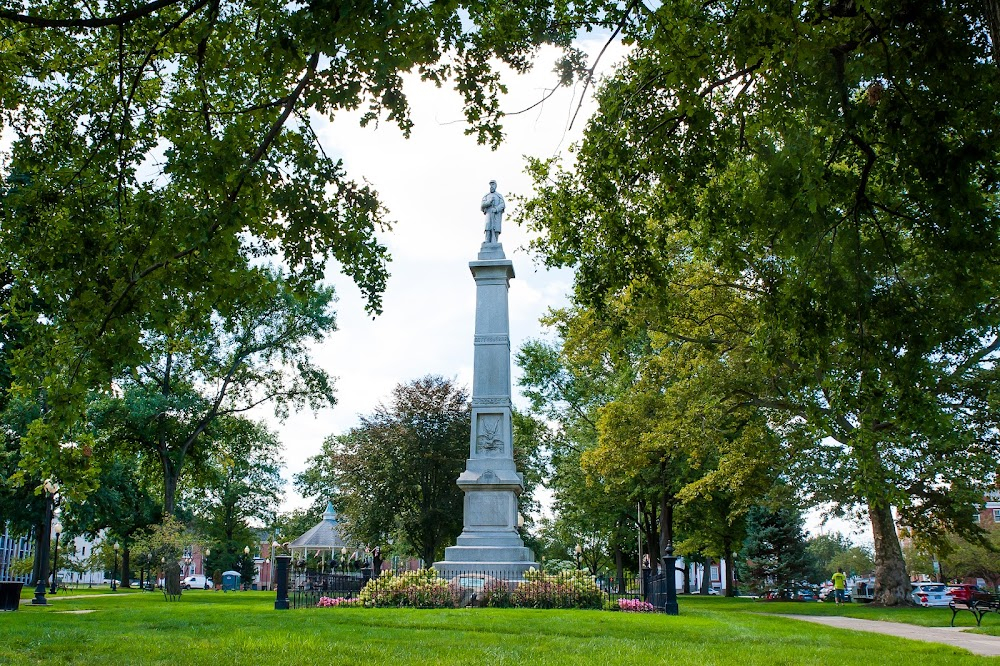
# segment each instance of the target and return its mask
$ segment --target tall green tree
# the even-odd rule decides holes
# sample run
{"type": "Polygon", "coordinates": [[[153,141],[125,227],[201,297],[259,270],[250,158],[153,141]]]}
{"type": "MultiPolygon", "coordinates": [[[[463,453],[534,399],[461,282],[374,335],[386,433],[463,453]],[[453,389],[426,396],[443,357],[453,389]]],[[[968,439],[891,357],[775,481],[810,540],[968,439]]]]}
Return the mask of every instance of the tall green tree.
{"type": "Polygon", "coordinates": [[[527,220],[543,234],[536,246],[551,265],[577,264],[577,299],[592,307],[640,322],[647,313],[663,333],[690,338],[690,324],[731,318],[728,308],[686,310],[674,295],[727,293],[750,314],[721,359],[739,358],[744,385],[734,384],[722,395],[759,406],[781,436],[794,478],[803,478],[805,499],[868,513],[875,547],[876,597],[885,604],[908,603],[910,589],[893,518],[930,537],[952,530],[977,539],[970,509],[995,477],[997,355],[1000,350],[1000,311],[996,306],[996,286],[1000,280],[1000,135],[996,121],[1000,89],[982,2],[695,3],[678,0],[641,12],[624,32],[635,46],[627,61],[599,92],[600,110],[589,125],[571,171],[536,161],[537,195],[524,209],[527,220]]]}
{"type": "Polygon", "coordinates": [[[179,321],[168,335],[150,335],[146,340],[151,360],[115,382],[122,395],[108,395],[94,409],[98,426],[122,446],[129,446],[152,459],[161,470],[164,512],[168,515],[175,513],[178,485],[188,456],[200,447],[206,449],[197,453],[205,460],[214,442],[225,440],[225,424],[214,434],[211,427],[228,416],[238,415],[269,402],[280,417],[290,409],[305,406],[316,407],[334,402],[332,377],[309,361],[308,344],[322,340],[335,326],[330,306],[334,296],[331,288],[316,287],[303,296],[295,293],[283,278],[267,271],[258,271],[258,278],[245,286],[249,289],[238,300],[240,309],[215,318],[214,325],[209,331],[185,328],[186,318],[179,321]]]}
{"type": "Polygon", "coordinates": [[[462,493],[456,483],[469,455],[471,411],[467,390],[440,376],[427,376],[395,387],[389,400],[361,419],[360,425],[341,435],[329,437],[324,443],[322,452],[309,460],[308,469],[296,477],[297,488],[308,497],[331,497],[346,531],[360,542],[384,546],[390,538],[403,548],[408,548],[428,565],[436,560],[461,531],[463,522],[462,493]]]}
{"type": "Polygon", "coordinates": [[[85,502],[68,502],[62,509],[62,520],[68,534],[83,534],[90,538],[120,544],[121,587],[130,587],[132,564],[132,547],[138,537],[163,518],[162,504],[157,497],[158,483],[145,472],[140,455],[134,451],[118,449],[109,442],[99,440],[93,456],[99,472],[97,489],[89,494],[85,502]]]}
{"type": "Polygon", "coordinates": [[[774,587],[780,591],[790,589],[806,580],[813,565],[807,546],[801,515],[796,509],[788,506],[769,507],[761,505],[751,509],[747,516],[747,535],[740,552],[738,568],[741,580],[746,581],[754,590],[761,591],[774,587]]]}
{"type": "Polygon", "coordinates": [[[243,549],[248,546],[256,553],[258,539],[257,530],[276,514],[282,495],[281,460],[281,445],[275,434],[262,425],[243,417],[228,416],[220,419],[211,430],[215,443],[203,464],[199,486],[189,493],[187,499],[193,510],[197,531],[213,551],[204,570],[238,570],[244,556],[243,549]]]}
{"type": "Polygon", "coordinates": [[[955,536],[949,537],[947,552],[941,559],[941,564],[947,578],[983,578],[995,591],[1000,589],[1000,529],[995,525],[987,528],[988,540],[986,544],[971,542],[955,536]]]}

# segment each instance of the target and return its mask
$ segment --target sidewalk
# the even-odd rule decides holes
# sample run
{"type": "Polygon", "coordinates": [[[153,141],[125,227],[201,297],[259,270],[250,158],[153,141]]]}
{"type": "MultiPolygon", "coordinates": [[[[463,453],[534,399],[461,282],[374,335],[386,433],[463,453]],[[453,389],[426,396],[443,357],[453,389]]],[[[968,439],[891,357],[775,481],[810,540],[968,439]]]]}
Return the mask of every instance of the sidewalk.
{"type": "Polygon", "coordinates": [[[913,640],[941,643],[967,650],[975,654],[985,656],[1000,656],[1000,637],[969,633],[964,630],[971,627],[927,627],[900,623],[868,620],[839,616],[816,616],[781,614],[776,614],[776,616],[820,624],[837,628],[885,634],[913,640]]]}
{"type": "MultiPolygon", "coordinates": [[[[46,598],[50,606],[52,601],[89,598],[91,599],[98,598],[111,598],[136,594],[139,592],[117,592],[112,594],[105,593],[103,594],[82,594],[68,595],[64,594],[60,595],[47,595],[46,598]]],[[[31,605],[32,597],[20,599],[20,605],[31,605]]]]}

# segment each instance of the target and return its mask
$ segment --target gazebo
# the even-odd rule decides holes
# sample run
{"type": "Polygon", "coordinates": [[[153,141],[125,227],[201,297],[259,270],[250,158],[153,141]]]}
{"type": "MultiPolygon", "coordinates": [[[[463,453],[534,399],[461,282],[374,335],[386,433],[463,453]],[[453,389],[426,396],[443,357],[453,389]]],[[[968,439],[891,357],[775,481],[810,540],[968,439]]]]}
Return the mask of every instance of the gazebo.
{"type": "Polygon", "coordinates": [[[292,554],[300,559],[305,560],[309,551],[321,557],[323,562],[333,564],[343,555],[354,559],[357,548],[347,543],[343,538],[332,503],[328,502],[327,508],[323,515],[322,520],[288,545],[292,554]]]}

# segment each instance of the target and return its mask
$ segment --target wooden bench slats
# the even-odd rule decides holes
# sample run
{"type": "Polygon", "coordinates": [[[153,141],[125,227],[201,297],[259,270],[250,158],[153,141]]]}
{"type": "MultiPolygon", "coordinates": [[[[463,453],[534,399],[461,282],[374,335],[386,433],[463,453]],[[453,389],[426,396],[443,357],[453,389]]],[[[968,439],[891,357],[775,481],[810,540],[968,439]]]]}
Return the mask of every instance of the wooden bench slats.
{"type": "Polygon", "coordinates": [[[1000,613],[1000,596],[996,595],[980,595],[976,598],[965,600],[954,600],[949,603],[949,607],[952,611],[951,627],[954,627],[955,618],[959,611],[967,610],[973,614],[976,619],[977,627],[981,625],[981,620],[987,613],[992,612],[1000,613]]]}

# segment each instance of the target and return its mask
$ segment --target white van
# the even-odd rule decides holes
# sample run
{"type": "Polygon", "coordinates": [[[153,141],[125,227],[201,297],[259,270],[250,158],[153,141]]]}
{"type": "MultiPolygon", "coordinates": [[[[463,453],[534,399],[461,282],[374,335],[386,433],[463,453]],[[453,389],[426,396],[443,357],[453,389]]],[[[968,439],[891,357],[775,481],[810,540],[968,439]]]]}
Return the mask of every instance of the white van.
{"type": "Polygon", "coordinates": [[[213,581],[207,578],[203,575],[192,575],[181,580],[181,587],[184,589],[211,589],[213,586],[213,581]]]}

